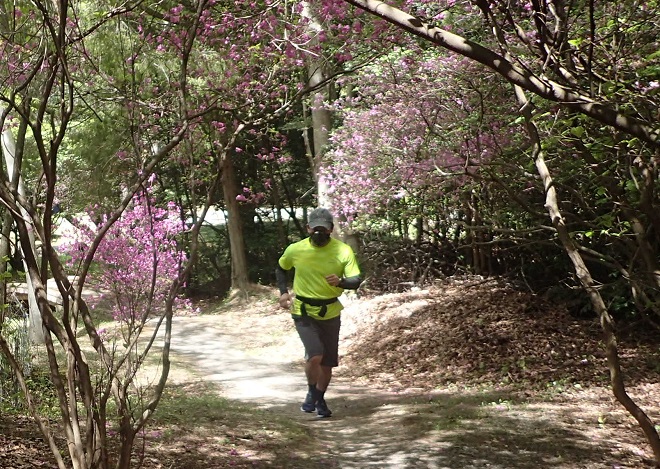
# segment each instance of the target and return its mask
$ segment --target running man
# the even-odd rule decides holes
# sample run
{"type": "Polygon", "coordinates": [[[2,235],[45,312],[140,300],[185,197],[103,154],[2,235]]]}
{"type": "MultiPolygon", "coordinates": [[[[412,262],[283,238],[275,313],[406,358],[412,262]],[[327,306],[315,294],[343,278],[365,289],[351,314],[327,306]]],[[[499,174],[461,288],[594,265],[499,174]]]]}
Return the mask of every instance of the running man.
{"type": "Polygon", "coordinates": [[[358,289],[362,281],[358,264],[354,253],[350,246],[330,236],[334,229],[333,216],[326,208],[318,208],[309,213],[307,229],[309,237],[289,245],[279,260],[276,270],[277,283],[280,293],[279,306],[291,310],[294,323],[305,350],[305,373],[308,385],[308,392],[301,407],[302,411],[310,413],[316,412],[319,418],[330,417],[332,413],[325,402],[325,394],[332,377],[332,368],[338,366],[338,350],[340,323],[340,314],[343,306],[338,299],[344,289],[358,289]],[[293,290],[295,294],[292,308],[292,299],[288,292],[286,271],[294,269],[293,290]]]}

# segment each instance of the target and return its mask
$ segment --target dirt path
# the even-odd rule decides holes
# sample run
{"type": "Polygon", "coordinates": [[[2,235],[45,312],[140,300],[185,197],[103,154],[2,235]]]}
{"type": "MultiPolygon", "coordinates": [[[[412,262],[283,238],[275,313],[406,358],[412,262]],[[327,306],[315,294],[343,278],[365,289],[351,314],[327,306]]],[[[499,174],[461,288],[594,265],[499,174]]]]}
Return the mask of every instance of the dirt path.
{"type": "MultiPolygon", "coordinates": [[[[320,419],[300,411],[299,406],[306,390],[301,357],[302,349],[288,315],[278,310],[271,302],[265,301],[246,307],[230,309],[218,314],[176,319],[172,347],[174,358],[191,364],[207,379],[220,385],[224,397],[269,409],[306,425],[318,442],[320,454],[325,455],[317,467],[349,469],[370,468],[397,469],[530,468],[601,469],[648,467],[640,461],[643,451],[636,446],[622,443],[613,436],[623,429],[630,431],[630,423],[626,417],[612,408],[612,403],[601,395],[581,396],[577,405],[558,402],[522,400],[505,392],[449,389],[430,394],[419,390],[401,389],[380,380],[377,386],[368,386],[346,376],[341,366],[337,369],[327,398],[334,415],[329,419],[320,419]]],[[[343,349],[356,331],[349,319],[343,330],[343,349]]],[[[358,313],[349,306],[344,314],[347,319],[358,313]]]]}
{"type": "Polygon", "coordinates": [[[415,423],[416,418],[429,404],[428,394],[390,392],[356,383],[341,375],[341,369],[334,378],[327,399],[333,411],[333,418],[320,420],[315,415],[301,412],[299,407],[306,390],[301,357],[302,350],[295,332],[285,312],[273,311],[251,312],[257,316],[238,318],[230,312],[216,316],[202,316],[194,318],[178,318],[172,343],[172,352],[196,367],[205,378],[221,385],[223,397],[260,406],[306,423],[316,436],[326,456],[324,467],[345,469],[373,467],[392,468],[452,467],[441,464],[436,445],[430,444],[415,423]],[[254,330],[264,331],[258,336],[253,335],[254,330]]]}

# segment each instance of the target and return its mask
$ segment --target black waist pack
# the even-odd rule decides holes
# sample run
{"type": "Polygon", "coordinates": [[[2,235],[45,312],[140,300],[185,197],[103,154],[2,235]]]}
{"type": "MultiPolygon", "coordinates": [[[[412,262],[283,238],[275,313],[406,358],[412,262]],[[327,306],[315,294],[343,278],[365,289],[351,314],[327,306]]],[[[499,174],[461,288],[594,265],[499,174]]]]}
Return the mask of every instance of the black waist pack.
{"type": "Polygon", "coordinates": [[[339,300],[337,297],[328,299],[322,299],[308,298],[296,295],[296,299],[301,300],[301,314],[303,317],[307,317],[306,305],[320,307],[319,317],[324,317],[327,312],[327,306],[339,300]]]}

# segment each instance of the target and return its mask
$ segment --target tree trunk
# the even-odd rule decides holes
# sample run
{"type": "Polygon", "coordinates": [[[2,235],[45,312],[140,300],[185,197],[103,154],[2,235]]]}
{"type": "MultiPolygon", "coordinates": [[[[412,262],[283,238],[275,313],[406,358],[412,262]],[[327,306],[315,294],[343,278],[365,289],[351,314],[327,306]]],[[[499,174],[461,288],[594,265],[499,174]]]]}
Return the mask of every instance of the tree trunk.
{"type": "MultiPolygon", "coordinates": [[[[0,140],[7,171],[7,177],[11,184],[17,191],[19,195],[24,197],[26,193],[25,187],[22,179],[20,176],[20,167],[16,167],[16,153],[17,149],[13,134],[7,129],[3,129],[0,140]]],[[[34,343],[43,344],[45,343],[42,321],[41,316],[32,284],[33,280],[30,276],[27,267],[24,263],[26,276],[28,303],[29,309],[29,334],[30,338],[34,343]]],[[[34,231],[29,231],[30,241],[30,245],[34,253],[37,253],[35,244],[34,231]]],[[[26,127],[26,122],[21,119],[21,126],[19,130],[19,135],[24,138],[26,127]]],[[[20,206],[21,214],[27,221],[31,218],[23,206],[20,206]]],[[[0,115],[4,115],[4,106],[0,105],[0,115]]],[[[20,152],[22,147],[18,147],[20,152]]]]}
{"type": "Polygon", "coordinates": [[[270,165],[269,176],[273,182],[272,191],[274,209],[276,220],[277,237],[279,246],[286,246],[288,243],[287,236],[282,215],[282,201],[280,196],[279,185],[270,165]]]}
{"type": "Polygon", "coordinates": [[[227,225],[230,245],[231,261],[231,284],[232,290],[245,291],[249,286],[249,282],[245,243],[238,202],[236,198],[239,193],[238,186],[236,182],[233,161],[230,155],[225,155],[222,164],[222,182],[225,204],[228,215],[227,220],[227,225]]]}
{"type": "Polygon", "coordinates": [[[522,107],[522,113],[525,118],[528,133],[532,141],[536,167],[543,181],[546,194],[546,201],[545,205],[559,238],[573,265],[578,279],[589,296],[591,303],[599,317],[604,336],[605,347],[612,391],[615,397],[638,422],[652,449],[656,463],[660,465],[660,438],[654,424],[646,414],[630,397],[626,392],[619,360],[617,343],[612,319],[587,267],[574,242],[571,238],[560,211],[556,192],[550,172],[545,163],[544,156],[537,129],[533,121],[529,103],[522,89],[515,86],[516,95],[522,107]]]}
{"type": "MultiPolygon", "coordinates": [[[[327,80],[328,76],[324,58],[320,55],[309,54],[307,58],[308,86],[312,89],[319,87],[310,94],[310,107],[312,126],[312,140],[310,144],[308,137],[305,140],[306,144],[314,179],[317,187],[317,205],[325,207],[329,206],[328,187],[320,173],[323,161],[324,152],[329,142],[329,135],[332,127],[331,112],[325,105],[326,100],[330,97],[330,84],[322,84],[327,80]]],[[[309,21],[309,30],[312,46],[318,45],[317,35],[322,32],[323,28],[313,9],[312,2],[303,2],[302,16],[309,21]]]]}
{"type": "MultiPolygon", "coordinates": [[[[4,275],[7,271],[8,262],[3,259],[9,258],[11,245],[9,237],[10,237],[12,222],[13,221],[10,211],[5,209],[2,218],[2,231],[0,241],[0,275],[4,275]]],[[[6,282],[1,282],[0,297],[0,304],[7,305],[7,293],[6,282]]],[[[5,310],[3,307],[0,311],[0,325],[4,319],[5,310]]]]}
{"type": "MultiPolygon", "coordinates": [[[[546,196],[545,207],[556,230],[558,237],[574,267],[576,275],[589,297],[594,310],[598,314],[603,332],[611,385],[614,396],[638,422],[650,445],[657,465],[660,465],[660,438],[654,424],[638,405],[630,398],[625,389],[619,361],[617,343],[614,330],[613,321],[575,242],[571,237],[560,210],[556,190],[549,170],[545,162],[543,149],[537,127],[533,120],[532,106],[525,93],[525,88],[513,82],[514,92],[520,108],[520,113],[525,118],[526,131],[531,140],[533,156],[537,170],[543,182],[546,196]]],[[[494,33],[503,49],[506,50],[506,41],[504,33],[497,27],[497,23],[493,21],[493,27],[494,33]]],[[[507,53],[504,60],[513,60],[507,53]]],[[[485,9],[484,13],[488,17],[489,11],[485,9]]]]}

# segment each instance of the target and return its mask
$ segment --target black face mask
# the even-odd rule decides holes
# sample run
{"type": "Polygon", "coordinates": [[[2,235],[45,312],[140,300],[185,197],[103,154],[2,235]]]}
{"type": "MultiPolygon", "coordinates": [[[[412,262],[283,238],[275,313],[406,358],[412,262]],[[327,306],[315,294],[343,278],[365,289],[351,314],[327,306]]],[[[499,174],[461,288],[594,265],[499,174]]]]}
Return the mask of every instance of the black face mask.
{"type": "Polygon", "coordinates": [[[319,247],[321,247],[327,244],[330,238],[330,233],[323,231],[314,231],[310,237],[313,244],[319,247]]]}

